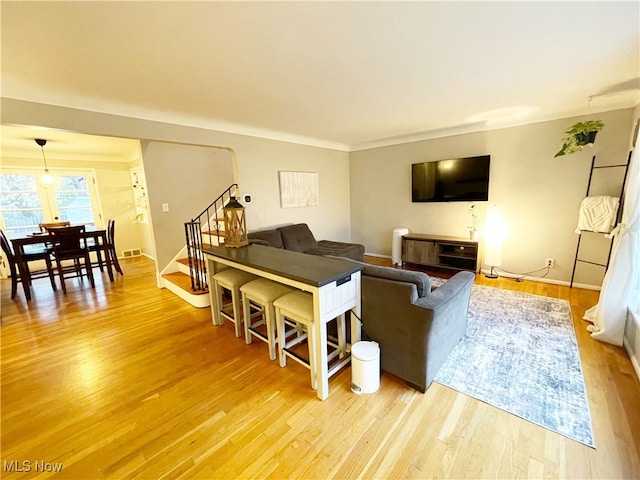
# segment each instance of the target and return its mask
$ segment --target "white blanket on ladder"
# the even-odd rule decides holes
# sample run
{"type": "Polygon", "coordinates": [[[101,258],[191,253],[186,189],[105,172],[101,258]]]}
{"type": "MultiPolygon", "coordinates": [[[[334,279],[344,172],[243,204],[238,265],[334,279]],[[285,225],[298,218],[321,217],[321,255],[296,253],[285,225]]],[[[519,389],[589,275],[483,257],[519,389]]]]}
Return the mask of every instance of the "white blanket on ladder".
{"type": "Polygon", "coordinates": [[[619,203],[619,198],[608,196],[594,196],[592,197],[587,197],[582,201],[579,212],[578,225],[574,233],[579,233],[584,230],[594,232],[609,233],[615,225],[619,203]]]}

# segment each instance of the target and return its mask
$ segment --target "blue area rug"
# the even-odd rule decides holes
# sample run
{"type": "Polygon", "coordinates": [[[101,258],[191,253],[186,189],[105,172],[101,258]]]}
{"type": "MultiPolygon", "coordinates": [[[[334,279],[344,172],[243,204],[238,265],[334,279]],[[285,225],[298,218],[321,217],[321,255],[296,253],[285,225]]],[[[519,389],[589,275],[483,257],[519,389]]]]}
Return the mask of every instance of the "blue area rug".
{"type": "Polygon", "coordinates": [[[589,409],[569,303],[564,300],[481,286],[474,285],[471,297],[466,335],[454,350],[436,376],[435,381],[593,448],[594,442],[589,409]]]}

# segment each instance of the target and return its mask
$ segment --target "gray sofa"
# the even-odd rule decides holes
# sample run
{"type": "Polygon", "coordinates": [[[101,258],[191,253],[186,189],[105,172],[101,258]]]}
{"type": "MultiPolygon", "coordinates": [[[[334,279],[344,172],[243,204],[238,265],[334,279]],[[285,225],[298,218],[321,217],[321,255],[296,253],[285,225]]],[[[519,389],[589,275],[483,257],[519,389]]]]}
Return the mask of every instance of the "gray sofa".
{"type": "Polygon", "coordinates": [[[365,249],[364,245],[352,243],[338,242],[326,240],[317,241],[306,223],[301,223],[277,228],[276,229],[253,232],[248,234],[248,239],[250,243],[266,245],[279,248],[316,255],[345,257],[355,260],[362,261],[365,249]]]}
{"type": "Polygon", "coordinates": [[[425,392],[448,356],[464,335],[466,331],[469,302],[475,275],[467,271],[457,273],[441,286],[432,290],[429,276],[425,273],[378,266],[366,265],[362,273],[362,325],[363,337],[378,342],[380,346],[382,369],[399,377],[421,392],[425,392]]]}

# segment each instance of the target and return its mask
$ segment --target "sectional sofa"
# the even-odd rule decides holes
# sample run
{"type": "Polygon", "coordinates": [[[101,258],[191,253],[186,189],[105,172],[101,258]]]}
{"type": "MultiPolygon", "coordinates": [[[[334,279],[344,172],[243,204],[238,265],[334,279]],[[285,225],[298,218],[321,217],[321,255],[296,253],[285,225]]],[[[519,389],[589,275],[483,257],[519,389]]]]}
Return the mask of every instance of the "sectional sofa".
{"type": "Polygon", "coordinates": [[[352,243],[339,242],[326,240],[317,241],[306,223],[300,223],[272,229],[254,232],[248,234],[248,239],[250,243],[259,244],[315,255],[344,257],[359,261],[363,261],[365,248],[364,245],[352,243]]]}

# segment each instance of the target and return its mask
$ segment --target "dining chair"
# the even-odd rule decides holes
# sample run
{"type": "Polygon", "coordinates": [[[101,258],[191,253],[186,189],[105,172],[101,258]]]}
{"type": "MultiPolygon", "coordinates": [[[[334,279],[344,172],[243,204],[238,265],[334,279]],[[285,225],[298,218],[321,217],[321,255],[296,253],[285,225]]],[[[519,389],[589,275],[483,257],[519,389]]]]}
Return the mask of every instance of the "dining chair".
{"type": "MultiPolygon", "coordinates": [[[[48,233],[52,229],[70,227],[70,221],[57,221],[59,222],[39,223],[40,233],[48,233]]],[[[53,244],[50,242],[46,242],[45,247],[50,256],[52,255],[53,251],[53,244]]]]}
{"type": "Polygon", "coordinates": [[[89,252],[83,235],[85,231],[85,226],[69,226],[71,227],[49,229],[49,232],[52,238],[53,246],[53,252],[63,292],[66,294],[65,273],[73,271],[77,277],[82,277],[82,267],[79,260],[84,260],[84,267],[92,287],[95,288],[95,283],[92,270],[89,252]],[[73,260],[73,268],[63,266],[62,261],[73,260]]]}
{"type": "Polygon", "coordinates": [[[123,275],[123,272],[120,266],[117,255],[115,247],[115,220],[109,219],[108,223],[107,234],[107,241],[109,246],[111,258],[114,266],[117,272],[123,275]]]}
{"type": "Polygon", "coordinates": [[[70,221],[58,221],[60,222],[40,223],[39,222],[39,226],[41,233],[45,233],[49,231],[48,230],[53,228],[68,227],[70,226],[70,221]]]}
{"type": "Polygon", "coordinates": [[[106,244],[100,244],[96,242],[87,245],[90,252],[96,252],[98,266],[102,272],[103,270],[103,265],[107,262],[111,264],[119,274],[123,275],[123,272],[118,260],[115,245],[115,219],[109,219],[106,234],[106,244]],[[104,260],[103,262],[102,253],[104,253],[104,260]]]}
{"type": "MultiPolygon", "coordinates": [[[[44,248],[41,248],[37,251],[33,251],[22,254],[22,258],[25,263],[26,269],[25,275],[29,286],[33,278],[43,278],[46,273],[50,280],[53,290],[57,290],[55,282],[54,273],[50,256],[44,248]],[[44,261],[46,265],[46,270],[36,271],[32,273],[29,269],[28,263],[34,261],[44,261]]],[[[9,241],[4,232],[0,229],[0,244],[6,258],[10,270],[11,282],[11,299],[15,298],[17,291],[17,287],[18,283],[22,283],[23,278],[21,277],[18,266],[18,261],[9,241]]],[[[31,299],[30,289],[27,287],[25,290],[25,296],[27,300],[31,299]]]]}

